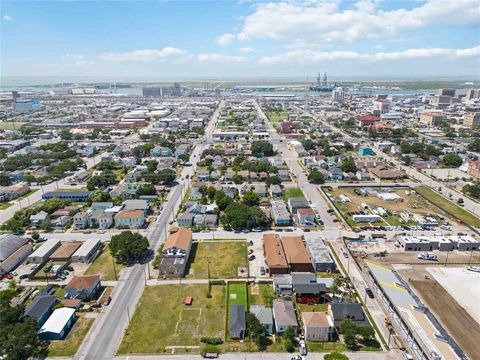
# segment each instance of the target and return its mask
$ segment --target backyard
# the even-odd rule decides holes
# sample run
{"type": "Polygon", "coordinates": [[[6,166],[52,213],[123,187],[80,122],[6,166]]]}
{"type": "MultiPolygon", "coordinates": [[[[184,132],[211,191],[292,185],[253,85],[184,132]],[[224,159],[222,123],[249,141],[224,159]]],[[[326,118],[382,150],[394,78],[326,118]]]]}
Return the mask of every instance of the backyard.
{"type": "Polygon", "coordinates": [[[85,275],[100,275],[101,280],[116,280],[115,273],[115,269],[118,277],[120,271],[124,268],[124,264],[115,263],[107,244],[102,252],[87,269],[85,272],[85,275]]]}
{"type": "Polygon", "coordinates": [[[94,318],[88,318],[84,316],[79,316],[74,326],[70,332],[64,340],[59,340],[51,342],[48,348],[48,356],[51,357],[57,356],[70,357],[75,355],[83,340],[94,321],[94,318]]]}
{"type": "Polygon", "coordinates": [[[248,268],[247,251],[247,246],[246,242],[241,240],[229,241],[223,241],[217,240],[215,241],[204,241],[193,243],[190,258],[190,267],[188,273],[187,278],[202,278],[206,279],[208,276],[208,261],[210,261],[210,278],[215,279],[238,278],[238,267],[248,268]]]}
{"type": "Polygon", "coordinates": [[[263,284],[252,284],[248,287],[249,295],[248,301],[250,305],[263,305],[267,307],[272,307],[272,302],[275,296],[272,284],[263,284]]]}
{"type": "MultiPolygon", "coordinates": [[[[117,353],[123,354],[128,353],[164,353],[167,346],[201,346],[200,337],[223,337],[225,326],[225,286],[212,285],[211,298],[206,298],[207,285],[196,285],[174,285],[152,286],[146,287],[117,353]],[[188,296],[193,296],[192,306],[183,305],[182,300],[188,296]]],[[[196,350],[190,348],[190,352],[200,352],[200,348],[196,350]]],[[[182,349],[175,349],[175,353],[182,352],[182,349]]]]}

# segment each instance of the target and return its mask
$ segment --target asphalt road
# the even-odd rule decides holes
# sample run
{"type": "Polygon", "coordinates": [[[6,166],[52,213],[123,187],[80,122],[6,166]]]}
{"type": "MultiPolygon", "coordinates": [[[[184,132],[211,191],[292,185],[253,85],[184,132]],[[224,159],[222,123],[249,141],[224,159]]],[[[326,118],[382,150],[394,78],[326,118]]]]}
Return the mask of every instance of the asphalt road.
{"type": "MultiPolygon", "coordinates": [[[[144,289],[148,277],[146,264],[136,264],[126,270],[118,285],[112,291],[112,301],[110,305],[102,310],[83,342],[75,357],[79,359],[112,359],[122,339],[124,333],[135,310],[136,305],[144,289]]],[[[199,142],[192,153],[190,159],[191,166],[183,169],[179,179],[179,183],[170,191],[164,206],[164,210],[154,223],[148,228],[147,235],[152,250],[156,251],[165,240],[169,223],[174,217],[178,209],[189,182],[185,177],[191,177],[194,173],[197,161],[204,148],[203,141],[199,142]]],[[[215,112],[205,131],[205,138],[209,139],[217,118],[224,103],[222,102],[215,112]]]]}

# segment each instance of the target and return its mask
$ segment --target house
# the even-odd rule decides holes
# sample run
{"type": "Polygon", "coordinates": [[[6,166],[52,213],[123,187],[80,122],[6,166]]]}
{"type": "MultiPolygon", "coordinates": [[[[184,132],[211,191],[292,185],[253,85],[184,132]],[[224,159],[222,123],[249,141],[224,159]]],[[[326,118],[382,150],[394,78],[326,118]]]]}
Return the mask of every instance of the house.
{"type": "Polygon", "coordinates": [[[101,246],[101,240],[94,238],[90,238],[82,244],[78,250],[72,255],[72,261],[76,261],[84,263],[89,263],[95,256],[99,250],[101,246]]]}
{"type": "Polygon", "coordinates": [[[303,208],[310,208],[308,201],[303,197],[292,197],[288,199],[288,206],[291,213],[292,214],[296,214],[298,209],[303,208]]]}
{"type": "Polygon", "coordinates": [[[252,185],[246,182],[245,182],[239,186],[239,191],[241,195],[245,195],[244,194],[251,191],[252,187],[252,185]]]}
{"type": "Polygon", "coordinates": [[[166,147],[159,146],[155,146],[150,152],[150,155],[154,157],[168,157],[172,156],[172,152],[170,148],[166,147]]]}
{"type": "Polygon", "coordinates": [[[115,220],[115,226],[119,228],[140,228],[144,225],[145,221],[145,216],[144,211],[140,210],[131,210],[133,211],[126,210],[122,210],[116,214],[114,218],[115,220]]]}
{"type": "Polygon", "coordinates": [[[333,321],[335,327],[338,328],[342,320],[346,319],[350,319],[355,324],[359,326],[369,325],[368,320],[364,312],[361,304],[357,303],[339,303],[335,302],[329,305],[329,313],[333,321]]]}
{"type": "Polygon", "coordinates": [[[75,309],[64,307],[55,310],[48,319],[43,325],[40,329],[38,333],[41,340],[60,340],[64,338],[68,334],[70,330],[73,326],[76,320],[75,309]]]}
{"type": "Polygon", "coordinates": [[[39,327],[41,327],[47,320],[52,313],[57,302],[57,297],[52,295],[37,295],[34,299],[26,308],[23,314],[23,317],[27,317],[27,316],[35,318],[39,327]]]}
{"type": "Polygon", "coordinates": [[[50,219],[50,215],[46,212],[45,211],[41,211],[36,214],[30,216],[29,220],[32,225],[33,226],[37,227],[41,225],[50,219]]]}
{"type": "Polygon", "coordinates": [[[243,340],[246,332],[246,327],[245,312],[244,305],[232,304],[229,309],[230,313],[229,320],[229,332],[231,339],[238,340],[243,340]]]}
{"type": "Polygon", "coordinates": [[[344,174],[342,170],[337,167],[334,167],[329,170],[329,175],[331,179],[335,181],[339,181],[343,180],[344,176],[344,174]]]}
{"type": "Polygon", "coordinates": [[[275,225],[289,225],[291,221],[290,216],[290,214],[283,200],[272,200],[270,201],[271,207],[271,211],[273,220],[274,220],[275,225]]]}
{"type": "Polygon", "coordinates": [[[95,210],[88,215],[88,223],[89,227],[101,229],[102,230],[110,228],[113,222],[112,215],[111,213],[104,212],[101,210],[95,210]]]}
{"type": "Polygon", "coordinates": [[[272,309],[261,305],[251,305],[250,308],[250,313],[251,313],[256,316],[259,321],[265,328],[265,335],[272,335],[273,333],[273,314],[272,309]]]}
{"type": "Polygon", "coordinates": [[[272,277],[273,281],[273,285],[275,292],[276,295],[280,297],[291,297],[293,293],[292,278],[290,274],[273,274],[272,277]]]}
{"type": "Polygon", "coordinates": [[[365,114],[367,115],[361,115],[357,116],[357,126],[361,128],[369,127],[369,126],[373,125],[381,120],[379,116],[371,115],[365,114]]]}
{"type": "Polygon", "coordinates": [[[301,272],[312,272],[313,270],[312,262],[306,249],[304,242],[300,236],[282,236],[281,241],[286,259],[287,259],[290,271],[301,272]]]}
{"type": "Polygon", "coordinates": [[[273,315],[275,326],[275,330],[277,334],[282,333],[290,326],[294,328],[295,332],[297,332],[298,328],[297,318],[293,304],[291,300],[276,299],[273,302],[273,315]]]}
{"type": "Polygon", "coordinates": [[[289,271],[287,259],[286,259],[282,244],[280,237],[276,234],[263,234],[263,248],[265,259],[266,264],[269,270],[269,274],[285,274],[289,271]]]}
{"type": "Polygon", "coordinates": [[[42,200],[48,200],[54,198],[59,198],[60,200],[64,200],[74,202],[86,202],[88,199],[89,194],[90,196],[90,191],[63,191],[59,190],[57,191],[51,191],[46,193],[42,195],[42,200]]]}
{"type": "Polygon", "coordinates": [[[193,224],[193,220],[195,216],[196,215],[189,212],[185,212],[181,214],[180,214],[177,219],[177,224],[181,227],[191,227],[193,224]]]}
{"type": "Polygon", "coordinates": [[[122,203],[124,207],[123,206],[123,210],[133,211],[134,210],[140,210],[144,212],[144,214],[147,214],[149,207],[148,203],[146,200],[138,199],[133,199],[129,200],[126,200],[122,203]]]}
{"type": "Polygon", "coordinates": [[[290,175],[288,170],[284,169],[279,169],[277,174],[279,178],[283,181],[287,181],[290,180],[290,175]]]}
{"type": "Polygon", "coordinates": [[[299,226],[308,227],[314,227],[315,225],[315,215],[314,211],[310,208],[301,208],[297,210],[296,219],[297,217],[297,222],[299,226]]]}
{"type": "Polygon", "coordinates": [[[321,302],[322,294],[324,294],[327,289],[326,284],[317,282],[317,279],[315,273],[305,272],[291,272],[292,282],[292,287],[295,294],[296,302],[303,304],[317,304],[321,302]]]}
{"type": "Polygon", "coordinates": [[[85,212],[77,212],[73,217],[73,228],[76,229],[83,229],[87,228],[88,224],[88,214],[85,212]]]}
{"type": "Polygon", "coordinates": [[[372,148],[368,147],[360,147],[358,153],[360,156],[373,155],[374,155],[374,152],[372,148]]]}
{"type": "Polygon", "coordinates": [[[192,230],[181,227],[179,228],[172,228],[169,235],[164,243],[162,257],[159,267],[160,274],[172,276],[183,276],[185,273],[186,267],[191,249],[192,245],[192,230]]]}
{"type": "Polygon", "coordinates": [[[101,289],[100,275],[84,275],[80,276],[74,275],[73,277],[64,288],[66,294],[68,298],[77,298],[82,300],[87,301],[91,300],[97,293],[101,289]]]}
{"type": "Polygon", "coordinates": [[[263,184],[255,184],[254,186],[254,190],[259,196],[263,197],[267,196],[267,189],[265,185],[263,184]]]}
{"type": "Polygon", "coordinates": [[[200,181],[208,181],[210,177],[210,173],[207,171],[198,171],[197,174],[197,180],[200,181]]]}
{"type": "Polygon", "coordinates": [[[306,341],[323,342],[332,340],[332,333],[333,323],[330,317],[326,314],[322,312],[302,312],[301,318],[302,318],[304,333],[306,341]]]}
{"type": "Polygon", "coordinates": [[[93,202],[90,208],[92,211],[99,210],[104,211],[109,208],[111,208],[113,207],[113,203],[111,202],[93,202]]]}
{"type": "Polygon", "coordinates": [[[219,217],[215,214],[196,214],[194,218],[193,222],[195,226],[199,226],[204,225],[208,227],[215,227],[217,224],[217,219],[219,217]]]}
{"type": "Polygon", "coordinates": [[[32,251],[32,247],[27,239],[14,235],[6,235],[0,239],[0,275],[4,274],[9,272],[19,265],[32,251]]]}
{"type": "Polygon", "coordinates": [[[271,185],[270,188],[270,193],[272,197],[279,197],[283,196],[283,192],[280,186],[278,185],[271,185]]]}

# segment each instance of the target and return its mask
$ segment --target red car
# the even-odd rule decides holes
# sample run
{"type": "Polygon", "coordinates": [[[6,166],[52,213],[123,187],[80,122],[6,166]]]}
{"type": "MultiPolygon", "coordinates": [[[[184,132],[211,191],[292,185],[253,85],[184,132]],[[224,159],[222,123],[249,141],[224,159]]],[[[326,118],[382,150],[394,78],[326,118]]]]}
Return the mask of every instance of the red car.
{"type": "Polygon", "coordinates": [[[13,275],[9,273],[8,273],[4,275],[4,279],[5,278],[10,280],[13,279],[13,275]]]}

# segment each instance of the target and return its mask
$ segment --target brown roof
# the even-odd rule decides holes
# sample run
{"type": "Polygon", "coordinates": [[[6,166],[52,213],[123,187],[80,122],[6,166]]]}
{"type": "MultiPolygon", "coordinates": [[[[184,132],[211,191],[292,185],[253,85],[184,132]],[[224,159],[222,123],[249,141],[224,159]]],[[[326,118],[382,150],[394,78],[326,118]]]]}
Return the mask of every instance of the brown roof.
{"type": "Polygon", "coordinates": [[[288,265],[280,238],[277,234],[264,234],[263,238],[265,257],[266,262],[269,268],[287,268],[288,265]]]}
{"type": "Polygon", "coordinates": [[[377,168],[370,169],[370,172],[376,176],[383,179],[392,179],[401,178],[405,177],[405,173],[403,171],[399,170],[390,170],[383,167],[375,167],[377,168]]]}
{"type": "Polygon", "coordinates": [[[74,242],[76,241],[72,242],[62,243],[60,247],[50,256],[50,259],[54,259],[58,258],[59,259],[70,258],[75,252],[82,244],[82,242],[74,242]]]}
{"type": "Polygon", "coordinates": [[[122,218],[134,218],[139,217],[144,215],[144,212],[141,210],[122,210],[115,215],[115,219],[122,218]]]}
{"type": "Polygon", "coordinates": [[[301,215],[302,216],[310,216],[314,215],[314,211],[310,208],[299,208],[298,210],[297,208],[297,213],[301,215]]]}
{"type": "Polygon", "coordinates": [[[322,312],[302,312],[302,320],[304,324],[305,327],[327,327],[330,325],[326,314],[322,312]]]}
{"type": "Polygon", "coordinates": [[[167,250],[167,249],[175,247],[183,250],[188,251],[192,241],[192,230],[185,228],[181,227],[175,232],[170,234],[167,238],[165,242],[163,250],[167,250]]]}
{"type": "Polygon", "coordinates": [[[282,236],[282,243],[286,258],[289,264],[304,264],[308,263],[311,264],[311,260],[308,254],[302,238],[298,236],[282,236]]]}
{"type": "Polygon", "coordinates": [[[61,302],[64,307],[77,308],[81,302],[81,300],[79,299],[62,299],[61,302]]]}
{"type": "Polygon", "coordinates": [[[99,275],[85,275],[81,276],[73,276],[73,277],[70,281],[65,287],[65,289],[87,289],[92,288],[100,277],[99,275]]]}

